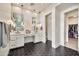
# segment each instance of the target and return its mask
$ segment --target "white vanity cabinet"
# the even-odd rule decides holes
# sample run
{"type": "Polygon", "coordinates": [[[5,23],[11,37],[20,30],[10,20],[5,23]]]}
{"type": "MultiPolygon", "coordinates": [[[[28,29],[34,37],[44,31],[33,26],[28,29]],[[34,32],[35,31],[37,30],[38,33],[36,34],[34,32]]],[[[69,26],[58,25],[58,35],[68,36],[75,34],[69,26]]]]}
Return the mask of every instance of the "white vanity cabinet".
{"type": "Polygon", "coordinates": [[[14,48],[18,48],[19,47],[24,46],[24,35],[22,34],[15,35],[17,34],[13,35],[10,35],[10,49],[14,48]]]}
{"type": "Polygon", "coordinates": [[[43,34],[42,36],[42,31],[40,31],[36,33],[35,36],[34,43],[41,42],[42,40],[43,34]]]}

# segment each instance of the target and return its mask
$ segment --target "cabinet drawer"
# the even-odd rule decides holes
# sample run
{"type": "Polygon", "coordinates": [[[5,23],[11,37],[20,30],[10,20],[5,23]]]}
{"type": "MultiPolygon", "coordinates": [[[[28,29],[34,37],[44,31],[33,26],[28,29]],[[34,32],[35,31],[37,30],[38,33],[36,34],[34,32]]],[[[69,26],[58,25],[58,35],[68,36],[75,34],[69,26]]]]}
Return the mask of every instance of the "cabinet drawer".
{"type": "Polygon", "coordinates": [[[10,44],[10,48],[16,48],[16,44],[10,44]]]}
{"type": "Polygon", "coordinates": [[[13,47],[17,45],[16,44],[12,44],[9,46],[13,47]]]}
{"type": "Polygon", "coordinates": [[[16,45],[16,41],[10,41],[10,48],[17,46],[16,45]]]}
{"type": "Polygon", "coordinates": [[[24,40],[22,40],[18,39],[16,42],[16,43],[18,47],[23,46],[24,46],[24,40]]]}
{"type": "Polygon", "coordinates": [[[23,46],[24,46],[24,36],[23,35],[20,35],[16,36],[11,36],[10,45],[11,50],[13,48],[17,48],[23,46]]]}
{"type": "Polygon", "coordinates": [[[10,41],[10,44],[16,44],[16,41],[10,41]]]}
{"type": "Polygon", "coordinates": [[[10,49],[15,48],[16,48],[16,45],[12,45],[11,44],[10,49]]]}
{"type": "Polygon", "coordinates": [[[10,40],[16,40],[16,37],[12,36],[10,36],[10,40]]]}

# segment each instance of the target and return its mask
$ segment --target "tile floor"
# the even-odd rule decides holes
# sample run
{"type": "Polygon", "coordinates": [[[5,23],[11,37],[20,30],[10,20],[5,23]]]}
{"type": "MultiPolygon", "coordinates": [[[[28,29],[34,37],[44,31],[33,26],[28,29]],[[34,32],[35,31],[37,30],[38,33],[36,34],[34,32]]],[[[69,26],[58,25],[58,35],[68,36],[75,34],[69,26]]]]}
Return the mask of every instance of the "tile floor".
{"type": "Polygon", "coordinates": [[[32,43],[26,43],[24,47],[13,49],[11,49],[8,55],[9,56],[79,56],[79,53],[76,51],[66,47],[61,46],[57,48],[56,49],[52,48],[51,43],[51,41],[47,41],[47,43],[46,44],[42,43],[43,42],[37,43],[35,44],[31,42],[32,43]]]}
{"type": "Polygon", "coordinates": [[[76,50],[78,49],[78,39],[73,38],[69,38],[69,41],[66,43],[66,47],[76,50]]]}

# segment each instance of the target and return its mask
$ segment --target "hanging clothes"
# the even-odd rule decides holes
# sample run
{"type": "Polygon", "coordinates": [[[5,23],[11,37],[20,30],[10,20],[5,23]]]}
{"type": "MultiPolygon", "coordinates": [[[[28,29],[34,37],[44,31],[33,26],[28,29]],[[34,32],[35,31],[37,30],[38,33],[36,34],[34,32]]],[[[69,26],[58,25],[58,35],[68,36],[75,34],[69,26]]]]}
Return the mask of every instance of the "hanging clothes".
{"type": "Polygon", "coordinates": [[[78,24],[71,24],[73,25],[69,25],[69,31],[68,32],[69,38],[78,38],[78,24]]]}

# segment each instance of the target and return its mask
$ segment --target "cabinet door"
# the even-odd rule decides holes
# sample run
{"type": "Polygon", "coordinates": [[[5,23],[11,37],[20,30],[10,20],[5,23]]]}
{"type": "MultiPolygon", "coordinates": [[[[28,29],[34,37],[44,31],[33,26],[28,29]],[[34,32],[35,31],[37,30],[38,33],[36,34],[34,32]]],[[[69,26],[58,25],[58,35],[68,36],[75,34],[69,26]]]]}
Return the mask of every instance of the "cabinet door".
{"type": "Polygon", "coordinates": [[[16,40],[16,37],[14,36],[10,36],[10,40],[12,41],[16,40]]]}
{"type": "Polygon", "coordinates": [[[12,48],[16,48],[16,37],[14,36],[10,36],[10,46],[11,50],[12,48]]]}
{"type": "Polygon", "coordinates": [[[24,46],[24,37],[22,36],[17,36],[16,39],[16,43],[17,47],[19,47],[24,46]]]}
{"type": "Polygon", "coordinates": [[[10,48],[16,48],[16,41],[10,41],[10,48]]]}
{"type": "Polygon", "coordinates": [[[11,36],[10,43],[10,48],[12,49],[13,48],[17,48],[23,46],[24,46],[24,36],[22,35],[18,35],[16,36],[11,36]]]}
{"type": "Polygon", "coordinates": [[[42,36],[41,31],[39,32],[35,35],[34,43],[40,42],[42,38],[42,36]]]}

